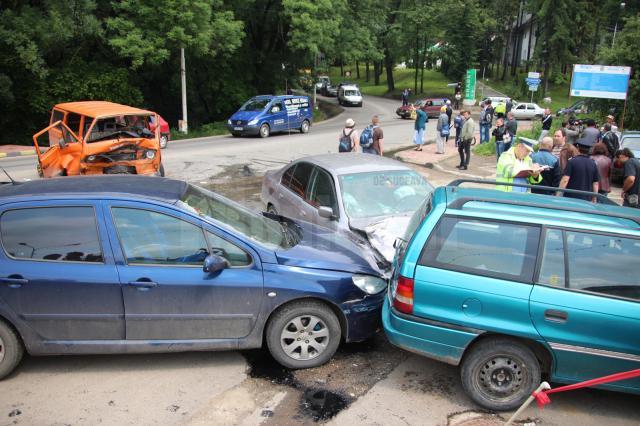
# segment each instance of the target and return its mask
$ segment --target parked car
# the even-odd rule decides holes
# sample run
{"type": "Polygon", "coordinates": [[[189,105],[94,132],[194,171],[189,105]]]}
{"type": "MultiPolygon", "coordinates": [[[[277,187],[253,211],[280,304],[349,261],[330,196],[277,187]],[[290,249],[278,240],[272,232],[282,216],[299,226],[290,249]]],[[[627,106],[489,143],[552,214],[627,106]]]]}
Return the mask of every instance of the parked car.
{"type": "Polygon", "coordinates": [[[556,116],[559,117],[565,115],[574,116],[580,114],[589,114],[591,110],[588,100],[580,100],[571,105],[571,106],[559,109],[556,113],[556,116]]]}
{"type": "Polygon", "coordinates": [[[500,103],[507,103],[508,97],[500,96],[489,96],[482,100],[486,103],[489,100],[491,100],[493,108],[494,107],[500,103]]]}
{"type": "Polygon", "coordinates": [[[386,285],[375,265],[363,258],[355,244],[325,228],[272,215],[257,214],[217,194],[182,181],[160,178],[129,176],[114,176],[41,180],[0,187],[0,284],[0,379],[10,373],[19,362],[24,349],[32,355],[140,353],[259,348],[265,342],[274,358],[289,369],[319,366],[330,359],[341,341],[360,341],[373,336],[378,326],[386,285]]]}
{"type": "MultiPolygon", "coordinates": [[[[636,158],[640,158],[640,131],[625,131],[621,134],[620,141],[620,149],[625,148],[629,148],[633,153],[636,158]]],[[[624,165],[615,159],[614,159],[611,171],[611,182],[620,182],[623,180],[624,172],[624,165]]]]}
{"type": "Polygon", "coordinates": [[[336,86],[326,85],[328,86],[324,86],[324,95],[330,97],[337,97],[338,89],[336,86]]]}
{"type": "Polygon", "coordinates": [[[353,105],[361,107],[363,106],[363,98],[361,93],[359,89],[355,86],[343,85],[338,90],[337,98],[340,105],[353,105]]]}
{"type": "Polygon", "coordinates": [[[227,126],[230,133],[235,137],[243,135],[258,135],[263,138],[269,137],[271,133],[294,129],[307,134],[312,124],[313,114],[309,97],[296,95],[284,95],[280,96],[262,95],[250,99],[236,112],[228,119],[227,126]]]}
{"type": "MultiPolygon", "coordinates": [[[[170,132],[170,128],[168,122],[161,117],[163,116],[158,115],[158,119],[160,124],[160,138],[159,140],[161,149],[165,149],[168,145],[171,136],[170,132]]],[[[150,118],[150,130],[154,133],[156,129],[155,119],[152,115],[150,118]]]]}
{"type": "Polygon", "coordinates": [[[544,114],[545,109],[541,107],[535,103],[529,103],[526,102],[522,103],[518,103],[510,110],[514,113],[514,117],[519,120],[528,119],[540,119],[544,114]]]}
{"type": "MultiPolygon", "coordinates": [[[[421,109],[426,112],[428,117],[438,117],[440,114],[441,107],[445,105],[448,99],[444,98],[428,98],[426,99],[418,100],[413,104],[416,109],[421,109]]],[[[400,118],[406,119],[410,118],[411,113],[410,108],[408,105],[397,108],[396,113],[400,118]]]]}
{"type": "Polygon", "coordinates": [[[157,113],[149,111],[105,101],[84,101],[57,104],[52,109],[49,126],[34,135],[33,140],[38,158],[38,174],[46,178],[61,176],[104,174],[127,174],[164,175],[164,168],[161,161],[160,142],[160,129],[151,130],[151,119],[156,120],[157,113]],[[41,148],[47,150],[41,153],[41,148]]]}
{"type": "Polygon", "coordinates": [[[412,214],[433,189],[432,185],[419,174],[403,163],[383,157],[357,153],[341,153],[304,157],[276,171],[270,171],[264,176],[261,198],[268,212],[320,225],[349,235],[351,239],[357,239],[364,249],[372,253],[381,269],[389,269],[394,254],[393,243],[398,236],[402,235],[412,214]]]}
{"type": "MultiPolygon", "coordinates": [[[[383,310],[383,325],[389,340],[398,347],[460,367],[462,385],[468,396],[482,407],[492,410],[511,410],[521,405],[543,380],[564,383],[571,383],[640,368],[640,284],[635,266],[640,255],[640,212],[635,209],[568,198],[476,188],[461,188],[459,181],[435,190],[415,213],[404,237],[397,241],[393,276],[383,310]]],[[[640,393],[640,378],[600,386],[605,389],[640,393]]]]}

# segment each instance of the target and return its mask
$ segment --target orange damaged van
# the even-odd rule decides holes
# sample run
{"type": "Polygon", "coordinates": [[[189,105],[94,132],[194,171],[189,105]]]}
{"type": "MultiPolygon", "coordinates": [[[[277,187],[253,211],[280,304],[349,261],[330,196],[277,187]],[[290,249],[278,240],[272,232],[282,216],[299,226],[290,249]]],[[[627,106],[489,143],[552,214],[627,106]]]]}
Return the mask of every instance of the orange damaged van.
{"type": "Polygon", "coordinates": [[[33,139],[38,157],[38,171],[41,177],[49,178],[58,176],[77,175],[116,174],[164,175],[164,169],[161,162],[160,139],[160,130],[158,126],[151,130],[151,121],[158,122],[158,115],[154,112],[105,101],[84,101],[57,104],[52,110],[49,126],[34,135],[33,139]]]}

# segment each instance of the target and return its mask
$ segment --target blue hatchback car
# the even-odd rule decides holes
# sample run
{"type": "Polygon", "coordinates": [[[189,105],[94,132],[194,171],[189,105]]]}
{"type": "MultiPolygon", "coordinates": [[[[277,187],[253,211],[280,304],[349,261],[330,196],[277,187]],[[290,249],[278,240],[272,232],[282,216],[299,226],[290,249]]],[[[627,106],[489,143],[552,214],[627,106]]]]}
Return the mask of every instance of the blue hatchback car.
{"type": "Polygon", "coordinates": [[[372,260],[363,258],[355,244],[326,229],[268,214],[260,215],[214,193],[181,181],[143,176],[102,176],[94,177],[70,177],[0,186],[0,378],[10,373],[19,362],[24,349],[32,355],[167,352],[202,350],[230,350],[262,347],[264,340],[275,359],[289,368],[315,367],[329,360],[342,340],[349,342],[365,340],[377,332],[386,286],[372,260]]]}
{"type": "MultiPolygon", "coordinates": [[[[475,188],[460,188],[460,181],[435,190],[413,217],[404,239],[396,241],[394,272],[383,310],[383,326],[391,342],[410,351],[461,367],[461,380],[466,393],[479,405],[492,410],[509,410],[521,405],[543,379],[564,383],[571,383],[640,368],[640,275],[636,269],[640,258],[640,211],[633,209],[567,198],[475,188]]],[[[600,386],[611,390],[640,393],[640,379],[630,379],[600,386]]]]}
{"type": "Polygon", "coordinates": [[[243,135],[258,135],[263,138],[269,137],[270,133],[293,130],[298,130],[302,133],[308,133],[313,119],[313,113],[310,100],[308,96],[288,95],[277,96],[269,95],[261,95],[250,99],[236,112],[230,118],[227,123],[228,130],[235,137],[243,135]]]}

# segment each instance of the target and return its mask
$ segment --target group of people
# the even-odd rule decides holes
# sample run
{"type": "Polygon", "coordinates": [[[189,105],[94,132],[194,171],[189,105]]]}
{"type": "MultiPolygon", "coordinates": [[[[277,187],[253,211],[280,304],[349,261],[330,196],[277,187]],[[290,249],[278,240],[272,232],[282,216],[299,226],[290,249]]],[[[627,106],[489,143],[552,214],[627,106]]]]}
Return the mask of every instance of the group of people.
{"type": "MultiPolygon", "coordinates": [[[[614,161],[623,166],[623,205],[638,208],[638,195],[640,191],[640,162],[629,149],[619,149],[617,135],[611,130],[615,123],[607,122],[601,131],[597,129],[593,120],[587,120],[586,125],[575,142],[569,142],[567,124],[555,131],[553,137],[543,136],[538,146],[538,151],[534,152],[532,145],[523,141],[499,157],[496,173],[496,181],[507,184],[520,184],[537,185],[530,192],[552,195],[557,195],[597,202],[597,196],[583,192],[595,193],[607,196],[610,191],[610,179],[614,161]],[[557,191],[552,188],[557,188],[571,191],[557,191]]],[[[497,189],[522,192],[529,191],[527,187],[499,185],[497,189]]]]}
{"type": "Polygon", "coordinates": [[[510,149],[512,144],[516,137],[518,124],[512,111],[512,101],[508,97],[505,102],[500,102],[494,109],[492,105],[492,101],[489,99],[481,103],[480,122],[480,144],[488,143],[493,135],[495,139],[496,149],[496,156],[498,160],[502,154],[510,149]],[[495,129],[491,130],[495,117],[495,129]]]}
{"type": "Polygon", "coordinates": [[[338,148],[339,152],[357,152],[359,147],[362,153],[378,155],[383,156],[383,146],[384,136],[382,128],[380,126],[380,117],[374,114],[370,124],[365,127],[362,132],[358,132],[355,128],[356,122],[350,118],[345,121],[345,126],[340,133],[338,138],[339,144],[338,148]]]}

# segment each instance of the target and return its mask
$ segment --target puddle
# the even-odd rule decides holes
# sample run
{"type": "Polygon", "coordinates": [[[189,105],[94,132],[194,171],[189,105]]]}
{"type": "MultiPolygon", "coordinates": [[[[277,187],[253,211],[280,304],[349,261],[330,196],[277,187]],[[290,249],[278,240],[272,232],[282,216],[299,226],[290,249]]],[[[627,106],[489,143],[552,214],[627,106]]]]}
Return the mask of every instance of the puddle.
{"type": "Polygon", "coordinates": [[[262,211],[263,207],[260,198],[262,183],[262,175],[257,175],[249,165],[245,164],[235,164],[237,165],[226,166],[223,172],[210,177],[208,183],[200,185],[257,211],[262,211]]]}
{"type": "Polygon", "coordinates": [[[351,403],[351,399],[344,396],[338,393],[322,389],[308,389],[302,394],[301,405],[301,412],[308,417],[310,417],[316,422],[330,419],[337,414],[351,403]]]}
{"type": "MultiPolygon", "coordinates": [[[[322,388],[305,386],[296,379],[292,371],[278,364],[270,355],[267,351],[261,350],[243,351],[243,353],[250,367],[249,377],[266,380],[274,384],[285,385],[300,391],[301,395],[299,406],[299,414],[304,417],[309,418],[316,422],[323,421],[330,419],[349,406],[354,399],[343,395],[339,393],[322,388]]],[[[273,417],[273,411],[268,415],[263,417],[273,417]]]]}

